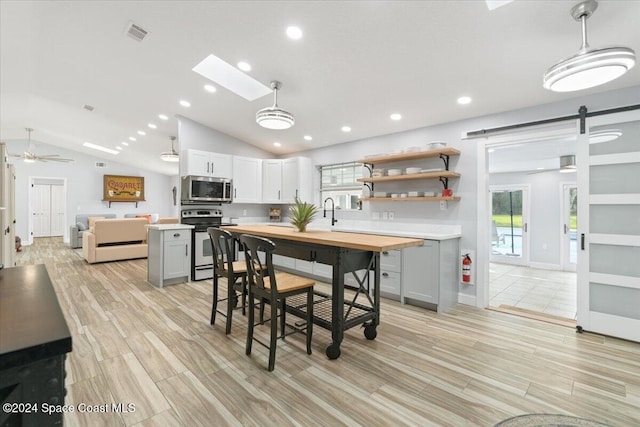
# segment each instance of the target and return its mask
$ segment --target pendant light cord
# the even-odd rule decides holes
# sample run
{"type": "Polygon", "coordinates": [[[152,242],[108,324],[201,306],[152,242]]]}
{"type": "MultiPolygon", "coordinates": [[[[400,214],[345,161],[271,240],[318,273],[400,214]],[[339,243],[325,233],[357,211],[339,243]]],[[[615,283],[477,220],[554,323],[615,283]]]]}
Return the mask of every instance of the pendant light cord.
{"type": "Polygon", "coordinates": [[[589,15],[588,13],[584,13],[581,17],[582,29],[582,44],[581,51],[586,51],[589,47],[587,40],[587,19],[589,15]]]}

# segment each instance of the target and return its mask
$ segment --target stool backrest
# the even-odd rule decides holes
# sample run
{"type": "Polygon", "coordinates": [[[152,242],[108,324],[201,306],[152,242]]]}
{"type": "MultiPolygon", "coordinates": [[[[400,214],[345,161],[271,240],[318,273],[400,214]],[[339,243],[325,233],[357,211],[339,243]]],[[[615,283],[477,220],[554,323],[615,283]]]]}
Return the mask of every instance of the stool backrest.
{"type": "Polygon", "coordinates": [[[271,294],[275,296],[277,290],[277,286],[272,261],[272,255],[276,246],[271,240],[261,237],[244,234],[240,236],[240,241],[244,248],[248,280],[249,286],[255,286],[263,290],[265,289],[265,277],[268,276],[271,290],[271,294]]]}
{"type": "Polygon", "coordinates": [[[233,263],[230,261],[234,259],[233,252],[233,237],[228,231],[213,227],[208,227],[207,230],[211,243],[214,267],[214,275],[216,270],[218,270],[219,274],[227,274],[233,277],[233,263]]]}

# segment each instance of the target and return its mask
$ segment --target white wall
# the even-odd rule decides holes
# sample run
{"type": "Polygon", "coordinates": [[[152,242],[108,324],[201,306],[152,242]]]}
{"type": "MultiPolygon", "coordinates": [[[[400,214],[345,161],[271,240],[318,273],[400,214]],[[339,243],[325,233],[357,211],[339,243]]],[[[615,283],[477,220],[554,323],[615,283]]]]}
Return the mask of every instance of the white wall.
{"type": "MultiPolygon", "coordinates": [[[[22,159],[10,157],[9,161],[15,165],[16,175],[16,235],[21,237],[24,244],[29,244],[31,240],[28,231],[29,208],[28,203],[28,186],[31,177],[67,178],[67,214],[64,241],[69,242],[69,226],[75,224],[75,215],[81,213],[115,213],[119,218],[128,213],[157,213],[161,216],[176,216],[177,212],[173,207],[171,190],[173,185],[172,177],[127,166],[111,161],[106,161],[107,168],[97,168],[94,162],[106,160],[42,143],[38,143],[37,152],[43,154],[58,153],[61,157],[72,158],[76,161],[70,163],[48,162],[25,163],[22,159]],[[133,203],[115,203],[109,208],[108,203],[102,201],[103,189],[103,178],[104,174],[140,176],[145,177],[145,202],[139,202],[138,207],[133,203]]],[[[9,153],[23,153],[27,148],[27,143],[7,141],[7,149],[9,153]]]]}
{"type": "Polygon", "coordinates": [[[530,185],[530,217],[528,221],[528,229],[530,242],[529,263],[545,264],[551,268],[561,268],[561,232],[562,228],[561,217],[563,199],[561,189],[562,184],[576,183],[574,174],[562,174],[556,171],[546,171],[548,172],[530,174],[522,173],[512,173],[490,174],[489,179],[489,185],[509,185],[526,184],[530,185]],[[573,175],[573,180],[569,179],[573,175]]]}
{"type": "MultiPolygon", "coordinates": [[[[461,156],[452,158],[450,169],[461,173],[462,177],[450,181],[450,188],[461,198],[461,202],[450,202],[448,211],[440,211],[438,202],[372,202],[364,203],[363,211],[350,213],[340,212],[339,217],[354,219],[372,220],[372,211],[377,210],[393,210],[395,214],[395,221],[443,224],[461,224],[463,233],[459,247],[478,251],[477,205],[478,147],[484,144],[483,139],[463,140],[463,134],[471,131],[576,114],[580,105],[585,105],[590,112],[623,106],[638,104],[640,97],[640,85],[627,89],[605,92],[582,97],[578,96],[571,100],[527,108],[519,110],[479,117],[387,135],[374,137],[297,153],[297,155],[310,157],[315,165],[338,163],[358,160],[369,154],[384,153],[394,150],[423,145],[428,142],[437,141],[446,141],[448,146],[461,150],[461,156]]],[[[482,265],[478,271],[478,286],[466,286],[461,289],[461,294],[475,297],[479,287],[484,286],[482,265]]],[[[315,176],[314,185],[315,192],[319,193],[319,177],[315,176]]],[[[483,242],[481,246],[490,248],[490,243],[483,242]]]]}

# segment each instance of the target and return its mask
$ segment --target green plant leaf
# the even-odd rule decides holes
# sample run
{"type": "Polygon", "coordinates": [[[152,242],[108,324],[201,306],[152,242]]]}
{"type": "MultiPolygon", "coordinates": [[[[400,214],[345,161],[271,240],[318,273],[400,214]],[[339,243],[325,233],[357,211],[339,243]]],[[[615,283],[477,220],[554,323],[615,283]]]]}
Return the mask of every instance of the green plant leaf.
{"type": "Polygon", "coordinates": [[[290,222],[300,231],[305,231],[307,225],[313,220],[314,216],[318,213],[319,209],[314,204],[305,202],[301,202],[298,198],[295,198],[295,204],[290,207],[291,218],[290,222]]]}

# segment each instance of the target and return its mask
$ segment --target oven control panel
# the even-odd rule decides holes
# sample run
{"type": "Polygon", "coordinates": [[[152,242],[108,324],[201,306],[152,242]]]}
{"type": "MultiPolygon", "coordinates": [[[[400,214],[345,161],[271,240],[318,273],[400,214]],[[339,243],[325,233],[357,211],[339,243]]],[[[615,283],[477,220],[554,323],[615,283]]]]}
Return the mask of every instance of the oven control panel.
{"type": "Polygon", "coordinates": [[[205,218],[210,217],[217,218],[221,218],[223,215],[222,211],[218,209],[190,209],[188,210],[183,210],[181,213],[182,218],[205,218]]]}

